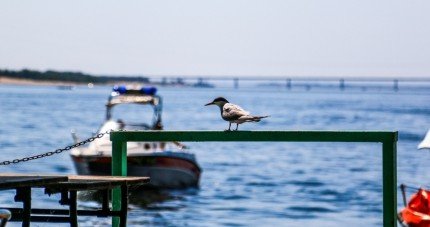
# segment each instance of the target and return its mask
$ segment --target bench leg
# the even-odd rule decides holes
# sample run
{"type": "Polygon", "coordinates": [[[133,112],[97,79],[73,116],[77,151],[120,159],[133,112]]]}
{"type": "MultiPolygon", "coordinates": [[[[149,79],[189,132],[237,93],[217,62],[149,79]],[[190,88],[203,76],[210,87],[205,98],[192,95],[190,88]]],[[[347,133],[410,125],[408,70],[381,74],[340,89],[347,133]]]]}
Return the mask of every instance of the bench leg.
{"type": "Polygon", "coordinates": [[[18,202],[23,202],[23,215],[22,226],[24,227],[28,227],[30,226],[31,212],[31,188],[29,187],[26,187],[22,188],[18,188],[16,191],[15,201],[18,202]]]}
{"type": "Polygon", "coordinates": [[[126,185],[122,185],[121,188],[121,208],[120,223],[120,227],[126,227],[127,225],[127,218],[128,200],[128,186],[126,185]]]}
{"type": "Polygon", "coordinates": [[[70,202],[69,206],[69,210],[70,226],[72,227],[76,227],[78,226],[77,217],[77,191],[73,190],[72,189],[69,193],[69,202],[70,202]]]}
{"type": "Polygon", "coordinates": [[[105,212],[109,212],[109,195],[110,191],[108,190],[101,190],[102,196],[102,211],[105,212]]]}

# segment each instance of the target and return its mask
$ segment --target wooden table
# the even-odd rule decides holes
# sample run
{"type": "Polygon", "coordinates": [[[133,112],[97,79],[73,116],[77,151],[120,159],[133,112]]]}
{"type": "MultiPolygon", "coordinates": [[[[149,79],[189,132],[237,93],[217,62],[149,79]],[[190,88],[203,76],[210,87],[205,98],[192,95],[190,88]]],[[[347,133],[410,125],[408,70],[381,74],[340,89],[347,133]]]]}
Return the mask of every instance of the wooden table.
{"type": "Polygon", "coordinates": [[[4,174],[0,174],[0,190],[16,189],[15,202],[23,202],[23,208],[3,208],[10,210],[12,214],[11,221],[22,221],[22,226],[30,226],[30,221],[37,222],[69,222],[71,226],[78,226],[77,215],[106,217],[109,216],[117,216],[120,220],[120,226],[126,226],[128,199],[128,190],[130,186],[138,186],[149,182],[149,177],[124,177],[102,176],[83,176],[73,175],[67,176],[45,175],[4,174]],[[62,205],[68,205],[70,209],[39,209],[31,208],[31,188],[44,188],[46,194],[61,193],[61,198],[59,202],[62,205]],[[102,208],[97,210],[77,210],[77,191],[88,191],[90,190],[100,190],[102,193],[102,208]],[[121,187],[121,209],[117,211],[109,210],[109,194],[112,189],[117,187],[121,187]]]}

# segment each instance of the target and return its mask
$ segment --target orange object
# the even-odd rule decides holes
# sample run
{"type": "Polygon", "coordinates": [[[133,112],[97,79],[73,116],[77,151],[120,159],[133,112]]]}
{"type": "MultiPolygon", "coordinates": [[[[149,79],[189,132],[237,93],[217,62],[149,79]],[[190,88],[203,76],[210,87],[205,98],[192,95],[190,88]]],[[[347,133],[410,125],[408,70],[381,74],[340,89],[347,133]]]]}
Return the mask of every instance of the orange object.
{"type": "Polygon", "coordinates": [[[399,214],[404,223],[408,224],[408,226],[413,227],[430,227],[430,191],[425,190],[420,188],[411,198],[408,204],[399,214]]]}

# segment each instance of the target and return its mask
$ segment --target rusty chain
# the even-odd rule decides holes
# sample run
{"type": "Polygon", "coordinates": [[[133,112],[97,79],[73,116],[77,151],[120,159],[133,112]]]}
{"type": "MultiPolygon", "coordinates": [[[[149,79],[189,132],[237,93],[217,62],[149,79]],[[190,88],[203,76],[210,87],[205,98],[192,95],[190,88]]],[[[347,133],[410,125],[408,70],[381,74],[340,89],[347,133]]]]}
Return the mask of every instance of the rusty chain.
{"type": "Polygon", "coordinates": [[[105,135],[109,134],[115,130],[107,130],[109,131],[99,133],[87,139],[72,145],[64,147],[64,148],[57,149],[54,151],[47,152],[45,153],[32,156],[18,159],[14,159],[9,161],[4,161],[0,162],[0,165],[7,165],[20,163],[42,158],[51,156],[55,154],[59,154],[65,151],[68,151],[74,148],[84,145],[97,139],[101,138],[105,135]]]}

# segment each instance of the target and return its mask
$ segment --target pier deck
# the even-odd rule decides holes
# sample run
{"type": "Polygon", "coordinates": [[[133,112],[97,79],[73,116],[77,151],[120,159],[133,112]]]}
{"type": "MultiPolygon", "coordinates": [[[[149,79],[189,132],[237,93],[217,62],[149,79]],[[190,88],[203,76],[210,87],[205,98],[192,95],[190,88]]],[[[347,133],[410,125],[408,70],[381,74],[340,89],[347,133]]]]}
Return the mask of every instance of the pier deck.
{"type": "Polygon", "coordinates": [[[5,190],[16,189],[15,202],[23,202],[23,208],[1,208],[9,210],[12,214],[11,221],[22,221],[22,226],[30,226],[30,222],[69,222],[71,226],[78,226],[77,215],[106,217],[110,216],[119,218],[120,226],[126,226],[128,199],[128,191],[129,187],[139,186],[149,182],[149,177],[130,177],[96,176],[84,176],[72,175],[68,176],[60,175],[31,175],[9,173],[5,174],[0,174],[0,190],[5,190]],[[31,207],[31,188],[44,188],[46,194],[61,193],[60,204],[69,206],[69,209],[36,209],[31,207]],[[77,191],[89,191],[91,190],[98,190],[102,192],[102,208],[95,210],[77,210],[77,191]],[[109,194],[113,188],[121,188],[121,210],[113,210],[109,208],[109,194]]]}

